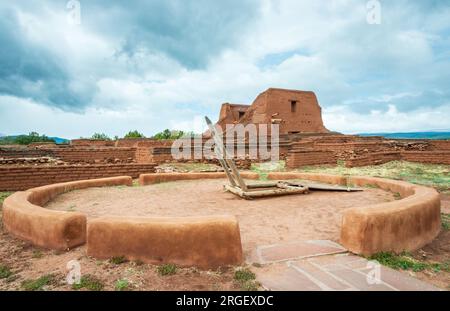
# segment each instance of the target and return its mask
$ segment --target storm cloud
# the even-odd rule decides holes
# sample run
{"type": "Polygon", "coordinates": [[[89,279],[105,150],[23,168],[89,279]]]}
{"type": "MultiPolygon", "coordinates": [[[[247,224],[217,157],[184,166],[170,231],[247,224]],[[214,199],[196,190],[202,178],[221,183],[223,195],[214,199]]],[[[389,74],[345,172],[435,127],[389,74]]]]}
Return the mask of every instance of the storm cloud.
{"type": "Polygon", "coordinates": [[[442,115],[450,111],[450,7],[447,1],[381,1],[381,25],[371,25],[366,22],[366,0],[300,1],[296,0],[198,1],[165,0],[157,1],[81,0],[81,22],[78,26],[68,23],[67,0],[21,0],[0,3],[0,132],[10,134],[39,130],[51,135],[84,136],[100,131],[113,135],[123,135],[123,131],[137,127],[148,135],[168,127],[190,129],[192,121],[200,115],[216,116],[222,102],[251,103],[258,93],[269,87],[280,87],[315,91],[324,110],[327,126],[333,130],[345,132],[380,132],[384,130],[450,129],[449,119],[442,115]],[[41,114],[39,121],[32,120],[31,111],[41,114]],[[405,121],[395,124],[394,116],[405,121]]]}

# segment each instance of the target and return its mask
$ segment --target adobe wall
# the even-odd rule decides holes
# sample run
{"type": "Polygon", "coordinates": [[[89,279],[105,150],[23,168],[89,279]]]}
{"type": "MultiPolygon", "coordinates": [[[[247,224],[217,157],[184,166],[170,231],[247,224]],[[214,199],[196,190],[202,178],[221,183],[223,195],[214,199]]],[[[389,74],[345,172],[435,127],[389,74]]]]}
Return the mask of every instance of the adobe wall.
{"type": "MultiPolygon", "coordinates": [[[[186,180],[209,179],[220,179],[227,178],[225,172],[192,172],[188,173],[166,173],[144,174],[139,175],[139,183],[141,186],[159,183],[166,182],[181,180],[186,180]]],[[[255,180],[259,179],[259,174],[251,172],[240,172],[241,177],[247,179],[251,179],[255,180]]]]}
{"type": "Polygon", "coordinates": [[[439,194],[435,189],[415,185],[404,182],[379,178],[363,177],[349,177],[348,183],[357,186],[375,185],[381,189],[399,193],[403,199],[395,201],[368,206],[348,209],[343,212],[343,216],[340,243],[351,252],[368,256],[380,252],[392,251],[397,253],[416,250],[431,242],[439,233],[441,229],[440,200],[439,194]]]}
{"type": "Polygon", "coordinates": [[[416,162],[438,164],[449,164],[449,150],[445,149],[450,145],[447,141],[419,140],[386,140],[379,137],[364,137],[348,135],[330,135],[321,137],[308,137],[292,143],[287,155],[286,159],[289,168],[296,168],[307,165],[326,164],[332,164],[336,161],[345,161],[347,167],[353,167],[384,164],[391,161],[402,160],[416,162]],[[313,152],[315,152],[316,158],[312,157],[313,152]],[[442,148],[438,151],[437,147],[442,148]]]}
{"type": "Polygon", "coordinates": [[[74,139],[70,141],[70,145],[75,146],[91,146],[104,147],[108,147],[106,146],[112,147],[115,145],[115,141],[111,140],[105,140],[87,139],[74,139]]]}
{"type": "Polygon", "coordinates": [[[338,163],[332,151],[328,151],[302,150],[292,151],[286,159],[286,167],[291,168],[297,168],[303,166],[315,165],[332,164],[338,163]]]}
{"type": "Polygon", "coordinates": [[[78,212],[66,212],[49,210],[41,207],[59,194],[77,189],[82,189],[90,187],[96,187],[126,185],[131,186],[132,182],[131,177],[117,177],[85,181],[87,180],[60,184],[54,184],[32,189],[22,192],[17,192],[6,198],[3,204],[2,219],[6,230],[10,233],[19,238],[30,242],[34,245],[51,249],[66,250],[84,244],[86,240],[86,216],[78,212]]]}
{"type": "Polygon", "coordinates": [[[242,264],[243,256],[239,226],[236,217],[230,215],[218,216],[180,217],[101,217],[87,221],[85,215],[77,212],[66,212],[49,210],[41,207],[46,203],[60,194],[68,191],[90,187],[113,186],[121,185],[132,186],[132,177],[120,177],[78,181],[66,183],[48,185],[23,192],[17,192],[6,199],[3,206],[3,220],[6,230],[12,234],[35,245],[52,249],[65,250],[87,243],[87,255],[102,259],[108,259],[114,257],[123,256],[129,260],[140,260],[147,263],[157,264],[172,263],[182,266],[193,266],[206,269],[215,269],[222,266],[237,265],[242,264]]]}
{"type": "Polygon", "coordinates": [[[446,151],[437,151],[423,152],[425,151],[417,152],[407,151],[401,152],[401,156],[403,160],[407,161],[424,163],[439,164],[445,164],[450,165],[450,150],[446,151]]]}
{"type": "Polygon", "coordinates": [[[19,158],[35,158],[39,157],[52,156],[53,152],[49,150],[44,150],[33,148],[29,148],[25,146],[21,146],[15,145],[13,146],[0,146],[0,158],[8,159],[19,158]]]}
{"type": "Polygon", "coordinates": [[[111,163],[113,162],[118,163],[122,162],[129,163],[134,161],[136,157],[136,148],[106,147],[102,147],[82,146],[84,147],[70,148],[56,148],[52,150],[53,156],[58,158],[65,162],[74,163],[100,163],[102,162],[111,163]]]}
{"type": "MultiPolygon", "coordinates": [[[[151,263],[175,263],[182,266],[196,266],[209,269],[225,265],[233,265],[242,263],[242,249],[238,222],[234,216],[208,216],[200,217],[102,217],[87,222],[87,254],[104,260],[119,255],[131,260],[140,260],[151,263]]],[[[369,177],[347,177],[323,174],[299,173],[290,172],[286,173],[268,173],[268,180],[305,179],[334,184],[363,186],[374,185],[388,191],[400,193],[401,200],[351,208],[344,211],[341,229],[341,244],[352,252],[368,256],[383,251],[391,251],[399,253],[405,251],[413,251],[431,242],[438,234],[441,228],[440,209],[440,197],[436,190],[399,181],[369,177]]],[[[40,207],[59,194],[76,189],[91,187],[119,185],[131,185],[132,181],[130,177],[119,177],[49,185],[13,194],[4,201],[3,210],[3,220],[6,230],[15,235],[36,245],[48,248],[67,249],[84,243],[86,239],[86,217],[79,213],[46,210],[40,207]]],[[[149,174],[140,177],[140,181],[150,183],[184,179],[223,178],[226,174],[195,173],[186,174],[149,174]]],[[[248,173],[246,178],[255,177],[256,173],[248,173]]]]}
{"type": "Polygon", "coordinates": [[[150,173],[155,171],[155,164],[116,164],[112,165],[104,164],[96,164],[94,165],[75,165],[53,166],[26,166],[14,167],[0,166],[0,191],[17,191],[50,184],[78,180],[82,180],[127,175],[136,178],[141,174],[146,173],[150,173]]]}
{"type": "Polygon", "coordinates": [[[322,174],[299,173],[290,172],[286,173],[269,173],[267,178],[271,180],[294,179],[305,179],[328,183],[355,186],[366,186],[370,185],[378,187],[384,190],[400,194],[401,200],[371,205],[360,204],[362,206],[346,209],[343,214],[340,239],[340,243],[351,252],[368,256],[381,252],[391,251],[398,253],[405,251],[414,251],[433,241],[439,233],[441,228],[440,199],[439,193],[435,189],[411,184],[405,182],[373,177],[347,177],[322,174]]]}
{"type": "Polygon", "coordinates": [[[238,220],[233,216],[179,217],[103,217],[89,221],[87,236],[87,255],[101,259],[123,256],[129,260],[140,260],[147,263],[156,264],[172,263],[183,267],[193,266],[205,269],[213,269],[223,266],[242,264],[243,259],[242,248],[238,220]]]}
{"type": "Polygon", "coordinates": [[[371,153],[367,156],[365,156],[354,158],[349,159],[345,161],[346,168],[347,167],[357,167],[373,165],[378,165],[393,161],[401,160],[402,159],[401,152],[397,152],[393,151],[395,152],[377,152],[371,153]]]}
{"type": "Polygon", "coordinates": [[[435,150],[440,150],[444,151],[446,150],[450,150],[450,140],[430,140],[430,144],[432,145],[435,150]]]}
{"type": "Polygon", "coordinates": [[[235,104],[226,103],[222,104],[221,109],[219,115],[219,119],[217,123],[217,124],[221,126],[222,130],[225,131],[226,129],[227,124],[234,124],[238,122],[240,118],[240,116],[246,112],[249,109],[250,105],[241,105],[235,104]]]}

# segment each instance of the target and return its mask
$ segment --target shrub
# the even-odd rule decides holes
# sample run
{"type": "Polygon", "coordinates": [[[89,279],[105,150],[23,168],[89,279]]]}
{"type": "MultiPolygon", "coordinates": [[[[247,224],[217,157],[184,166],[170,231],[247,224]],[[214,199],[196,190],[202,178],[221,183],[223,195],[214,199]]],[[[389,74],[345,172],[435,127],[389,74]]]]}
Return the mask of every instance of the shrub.
{"type": "Polygon", "coordinates": [[[125,291],[129,289],[129,281],[125,279],[120,279],[116,281],[115,288],[118,291],[125,291]]]}
{"type": "Polygon", "coordinates": [[[91,138],[91,139],[96,140],[111,140],[106,134],[102,133],[94,133],[91,138]]]}
{"type": "Polygon", "coordinates": [[[90,275],[81,276],[80,283],[76,284],[73,284],[72,287],[73,289],[78,290],[84,288],[91,291],[101,291],[104,287],[104,286],[101,280],[100,280],[94,276],[90,275]]]}
{"type": "Polygon", "coordinates": [[[123,137],[126,138],[145,138],[145,136],[141,133],[136,130],[134,131],[130,131],[123,137]]]}
{"type": "Polygon", "coordinates": [[[51,284],[55,282],[55,276],[52,274],[48,274],[34,280],[26,280],[21,284],[23,289],[27,291],[36,291],[43,290],[44,286],[46,286],[51,284]]]}
{"type": "Polygon", "coordinates": [[[173,264],[165,264],[158,266],[157,269],[158,274],[162,276],[172,275],[176,273],[177,269],[177,266],[173,264]]]}

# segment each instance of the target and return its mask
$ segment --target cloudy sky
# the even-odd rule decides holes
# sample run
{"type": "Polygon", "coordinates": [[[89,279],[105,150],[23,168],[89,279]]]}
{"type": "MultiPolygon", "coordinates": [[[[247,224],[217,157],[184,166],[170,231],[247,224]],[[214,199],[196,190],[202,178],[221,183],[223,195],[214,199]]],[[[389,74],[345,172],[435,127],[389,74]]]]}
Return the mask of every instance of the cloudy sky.
{"type": "Polygon", "coordinates": [[[95,0],[80,0],[80,20],[72,6],[77,1],[57,0],[0,1],[0,134],[26,133],[32,131],[69,138],[86,137],[97,131],[120,136],[130,130],[137,129],[148,136],[166,128],[198,131],[198,124],[204,114],[216,119],[222,102],[251,103],[257,94],[272,86],[315,91],[323,109],[324,121],[329,129],[346,133],[433,130],[450,130],[450,1],[381,0],[381,24],[368,24],[367,0],[304,1],[296,0],[235,0],[222,1],[200,0],[137,0],[133,1],[95,0]]]}

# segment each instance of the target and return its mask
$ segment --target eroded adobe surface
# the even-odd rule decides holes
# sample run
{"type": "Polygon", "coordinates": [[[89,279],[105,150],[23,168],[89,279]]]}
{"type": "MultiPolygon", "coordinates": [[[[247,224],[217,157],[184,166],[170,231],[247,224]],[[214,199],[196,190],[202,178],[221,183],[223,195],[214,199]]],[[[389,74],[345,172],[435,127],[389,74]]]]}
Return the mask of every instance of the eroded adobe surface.
{"type": "Polygon", "coordinates": [[[222,105],[218,123],[223,129],[229,124],[279,124],[280,134],[317,133],[327,133],[329,132],[325,127],[322,120],[321,108],[314,93],[315,92],[270,88],[259,95],[250,106],[230,104],[228,103],[222,105]]]}

